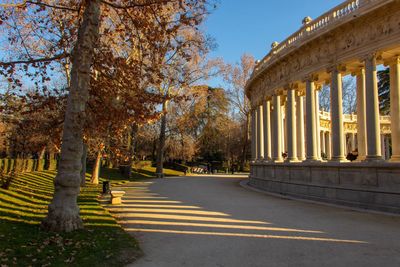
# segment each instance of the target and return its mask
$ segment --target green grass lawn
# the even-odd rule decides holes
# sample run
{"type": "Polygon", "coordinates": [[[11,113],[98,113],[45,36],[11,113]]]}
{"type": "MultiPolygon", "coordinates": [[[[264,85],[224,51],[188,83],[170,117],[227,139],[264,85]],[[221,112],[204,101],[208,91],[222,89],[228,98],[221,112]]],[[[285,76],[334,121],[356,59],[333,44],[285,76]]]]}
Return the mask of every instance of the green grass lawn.
{"type": "MultiPolygon", "coordinates": [[[[0,189],[0,266],[120,266],[133,261],[140,254],[140,250],[135,240],[121,229],[113,217],[99,204],[98,197],[101,190],[101,185],[97,186],[89,185],[82,189],[78,201],[85,228],[71,233],[48,233],[40,230],[39,225],[46,214],[48,204],[52,197],[53,191],[53,180],[56,173],[51,171],[22,174],[14,180],[8,190],[0,189]]],[[[115,175],[111,185],[127,182],[115,175]]]]}
{"type": "MultiPolygon", "coordinates": [[[[111,181],[111,186],[126,183],[117,169],[104,169],[100,170],[100,185],[96,186],[88,184],[82,189],[78,201],[85,228],[71,233],[48,233],[40,230],[40,223],[47,213],[47,207],[52,197],[54,189],[53,182],[56,172],[48,171],[22,174],[13,180],[9,189],[0,189],[0,266],[122,266],[127,263],[133,262],[141,253],[136,241],[124,231],[110,214],[99,203],[98,197],[101,190],[101,181],[106,180],[111,181]]],[[[148,166],[133,172],[132,180],[141,180],[155,177],[155,168],[148,166]]],[[[184,173],[165,168],[165,176],[178,176],[184,173]]],[[[91,174],[87,173],[87,182],[91,174]]]]}

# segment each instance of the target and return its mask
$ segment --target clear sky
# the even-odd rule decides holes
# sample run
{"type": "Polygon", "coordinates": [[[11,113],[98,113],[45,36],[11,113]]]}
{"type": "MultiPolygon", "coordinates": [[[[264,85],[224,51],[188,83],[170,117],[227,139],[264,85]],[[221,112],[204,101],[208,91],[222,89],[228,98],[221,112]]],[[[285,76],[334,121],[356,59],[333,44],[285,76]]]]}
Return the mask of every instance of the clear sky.
{"type": "MultiPolygon", "coordinates": [[[[220,2],[217,9],[210,16],[205,24],[206,32],[217,40],[218,48],[210,55],[213,57],[222,57],[227,62],[231,63],[238,62],[243,53],[249,53],[255,56],[256,59],[261,59],[269,52],[271,44],[275,41],[281,42],[301,27],[303,18],[309,16],[316,18],[344,1],[342,0],[219,0],[220,2]]],[[[216,81],[210,82],[216,86],[216,81]]]]}

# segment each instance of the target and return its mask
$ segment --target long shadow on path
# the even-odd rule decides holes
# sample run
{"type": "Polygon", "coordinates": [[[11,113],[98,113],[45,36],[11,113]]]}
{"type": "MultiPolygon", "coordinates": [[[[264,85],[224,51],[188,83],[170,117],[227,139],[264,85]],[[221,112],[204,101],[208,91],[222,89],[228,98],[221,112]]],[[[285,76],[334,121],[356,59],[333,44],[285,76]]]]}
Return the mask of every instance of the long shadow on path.
{"type": "Polygon", "coordinates": [[[248,191],[238,185],[243,176],[203,176],[199,177],[173,178],[161,179],[150,182],[133,182],[121,188],[127,192],[123,200],[123,206],[107,206],[124,228],[140,240],[146,256],[133,266],[346,266],[351,264],[355,266],[391,266],[400,264],[400,245],[396,241],[400,239],[399,219],[395,217],[361,213],[342,209],[286,200],[248,191]]]}

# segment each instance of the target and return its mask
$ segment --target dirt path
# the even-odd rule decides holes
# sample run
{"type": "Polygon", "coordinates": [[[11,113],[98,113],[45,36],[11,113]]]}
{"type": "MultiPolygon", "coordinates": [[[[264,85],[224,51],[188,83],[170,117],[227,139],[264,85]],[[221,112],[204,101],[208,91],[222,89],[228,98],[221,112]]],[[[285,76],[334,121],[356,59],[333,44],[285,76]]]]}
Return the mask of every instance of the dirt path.
{"type": "Polygon", "coordinates": [[[246,266],[394,266],[400,266],[400,217],[365,213],[339,208],[288,200],[265,195],[242,188],[238,183],[245,177],[235,176],[203,176],[204,177],[169,178],[140,183],[132,183],[123,189],[128,193],[124,197],[122,206],[111,207],[112,211],[126,230],[138,239],[145,255],[131,266],[171,267],[188,266],[192,267],[211,266],[241,267],[246,266]]]}

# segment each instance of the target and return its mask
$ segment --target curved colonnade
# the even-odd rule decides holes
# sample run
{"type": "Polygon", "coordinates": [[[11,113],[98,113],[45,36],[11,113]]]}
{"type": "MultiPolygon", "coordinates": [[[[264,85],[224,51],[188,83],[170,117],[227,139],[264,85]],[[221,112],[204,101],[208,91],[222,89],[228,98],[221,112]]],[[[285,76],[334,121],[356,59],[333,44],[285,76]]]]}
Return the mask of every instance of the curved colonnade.
{"type": "Polygon", "coordinates": [[[246,87],[246,93],[252,104],[252,159],[250,179],[251,185],[277,193],[287,194],[299,197],[392,212],[400,212],[400,0],[349,0],[324,14],[317,19],[304,18],[303,27],[280,44],[274,43],[269,54],[257,63],[253,74],[246,87]],[[390,68],[390,117],[380,117],[379,110],[377,67],[380,63],[390,68]],[[354,75],[357,81],[357,115],[343,115],[342,94],[342,80],[344,75],[354,75]],[[324,84],[330,84],[330,113],[320,112],[318,92],[324,84]],[[358,150],[358,158],[356,162],[347,162],[346,155],[349,150],[358,150]]]}

